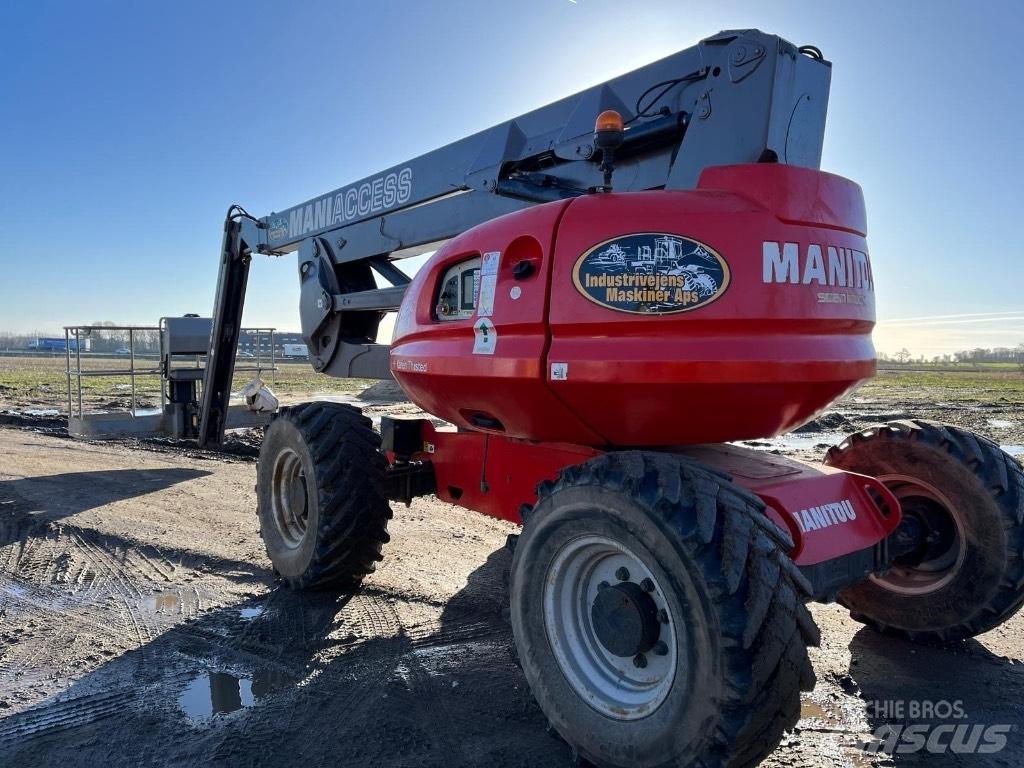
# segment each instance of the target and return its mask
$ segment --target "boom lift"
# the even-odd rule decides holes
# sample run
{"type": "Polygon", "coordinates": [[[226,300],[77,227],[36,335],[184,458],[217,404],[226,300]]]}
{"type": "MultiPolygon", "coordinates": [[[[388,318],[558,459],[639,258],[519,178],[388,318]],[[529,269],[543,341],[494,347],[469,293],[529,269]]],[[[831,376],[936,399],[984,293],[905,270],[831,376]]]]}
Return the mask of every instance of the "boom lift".
{"type": "Polygon", "coordinates": [[[296,588],[354,586],[380,561],[392,502],[427,494],[517,523],[510,586],[512,631],[525,676],[551,724],[582,756],[600,766],[740,766],[762,759],[799,717],[799,692],[815,682],[805,649],[819,638],[805,602],[837,599],[869,626],[914,639],[948,642],[989,630],[1013,614],[1024,600],[1024,478],[1019,465],[984,437],[929,421],[895,421],[852,435],[816,465],[793,461],[730,444],[793,430],[874,373],[874,298],[862,194],[854,182],[819,171],[831,68],[818,49],[747,29],[723,32],[672,56],[289,209],[257,219],[235,205],[227,215],[198,437],[204,445],[222,438],[251,255],[297,252],[302,330],[315,369],[330,376],[394,377],[414,403],[453,426],[439,429],[430,420],[383,418],[379,435],[356,408],[314,402],[282,410],[267,429],[257,467],[258,513],[269,557],[285,584],[296,588]],[[412,280],[396,265],[403,257],[437,249],[412,280]],[[392,346],[375,343],[384,313],[398,310],[392,346]]]}

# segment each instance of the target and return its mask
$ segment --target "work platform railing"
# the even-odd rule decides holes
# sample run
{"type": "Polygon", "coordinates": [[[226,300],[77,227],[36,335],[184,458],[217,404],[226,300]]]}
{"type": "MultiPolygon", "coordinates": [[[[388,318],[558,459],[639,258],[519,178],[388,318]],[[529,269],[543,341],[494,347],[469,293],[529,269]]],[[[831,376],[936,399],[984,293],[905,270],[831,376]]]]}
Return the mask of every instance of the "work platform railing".
{"type": "MultiPolygon", "coordinates": [[[[130,398],[129,410],[133,418],[139,416],[139,378],[156,376],[160,378],[160,411],[164,409],[168,401],[167,386],[173,373],[188,368],[203,371],[207,354],[178,354],[166,348],[165,318],[156,326],[116,326],[82,325],[64,327],[65,340],[67,412],[69,420],[86,418],[86,405],[83,393],[83,380],[94,377],[125,378],[129,384],[130,398]],[[91,343],[107,332],[127,335],[122,346],[113,351],[93,351],[91,343]],[[127,367],[83,367],[83,363],[92,360],[105,361],[126,359],[127,367]],[[156,334],[156,341],[145,338],[147,334],[156,334]],[[143,351],[139,351],[140,339],[144,339],[143,351]]],[[[272,384],[277,379],[276,328],[268,327],[242,328],[241,333],[252,338],[255,351],[251,357],[242,357],[235,366],[235,373],[251,373],[260,378],[269,373],[272,384]],[[263,341],[267,342],[268,352],[263,351],[263,341]]]]}

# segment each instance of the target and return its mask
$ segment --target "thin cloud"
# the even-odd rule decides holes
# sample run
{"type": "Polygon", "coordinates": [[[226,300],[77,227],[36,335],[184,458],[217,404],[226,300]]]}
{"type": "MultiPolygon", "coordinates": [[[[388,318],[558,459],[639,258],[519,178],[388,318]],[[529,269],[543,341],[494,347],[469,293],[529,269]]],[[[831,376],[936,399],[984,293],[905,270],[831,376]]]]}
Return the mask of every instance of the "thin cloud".
{"type": "Polygon", "coordinates": [[[970,313],[922,316],[903,318],[896,318],[883,321],[887,324],[909,324],[941,322],[997,322],[1001,320],[1017,320],[1024,316],[1024,309],[996,312],[970,313]]]}
{"type": "Polygon", "coordinates": [[[1024,314],[1017,316],[1013,316],[994,318],[969,318],[954,320],[947,320],[919,321],[911,323],[880,323],[883,325],[893,325],[893,327],[902,328],[924,327],[931,326],[954,326],[976,324],[1011,323],[1024,322],[1024,314]]]}

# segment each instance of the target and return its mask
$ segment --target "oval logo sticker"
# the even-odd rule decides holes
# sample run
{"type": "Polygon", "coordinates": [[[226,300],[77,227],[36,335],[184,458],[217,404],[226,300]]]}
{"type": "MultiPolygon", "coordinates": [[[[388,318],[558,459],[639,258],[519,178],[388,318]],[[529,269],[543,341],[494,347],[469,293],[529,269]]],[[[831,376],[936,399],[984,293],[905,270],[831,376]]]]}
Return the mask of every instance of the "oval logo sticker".
{"type": "Polygon", "coordinates": [[[681,236],[663,233],[637,233],[614,238],[596,245],[581,256],[574,267],[573,278],[577,288],[587,299],[613,310],[639,314],[666,314],[693,310],[711,303],[724,293],[730,283],[730,271],[727,263],[715,250],[704,244],[681,236]]]}

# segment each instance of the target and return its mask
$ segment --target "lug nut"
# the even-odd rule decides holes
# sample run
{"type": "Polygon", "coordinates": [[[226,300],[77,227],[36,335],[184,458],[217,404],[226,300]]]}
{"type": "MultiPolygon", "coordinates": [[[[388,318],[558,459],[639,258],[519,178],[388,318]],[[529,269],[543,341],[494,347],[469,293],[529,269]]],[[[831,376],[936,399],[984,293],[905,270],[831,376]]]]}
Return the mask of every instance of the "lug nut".
{"type": "Polygon", "coordinates": [[[610,586],[609,582],[605,581],[603,581],[599,583],[598,587],[598,591],[606,589],[610,586]]]}
{"type": "Polygon", "coordinates": [[[662,656],[667,655],[668,651],[668,647],[664,641],[658,641],[653,648],[653,652],[657,655],[662,656]]]}
{"type": "Polygon", "coordinates": [[[645,656],[641,653],[634,656],[633,661],[634,665],[638,668],[645,668],[647,665],[647,661],[645,656]]]}
{"type": "Polygon", "coordinates": [[[646,592],[650,593],[655,590],[655,586],[653,582],[650,578],[644,578],[640,583],[641,588],[646,592]]]}
{"type": "Polygon", "coordinates": [[[616,570],[615,575],[618,580],[623,581],[628,581],[630,577],[630,574],[627,568],[621,567],[616,570]]]}
{"type": "Polygon", "coordinates": [[[665,609],[659,609],[657,613],[657,617],[658,621],[662,624],[669,624],[669,617],[665,609]]]}

